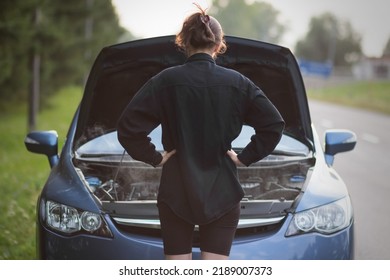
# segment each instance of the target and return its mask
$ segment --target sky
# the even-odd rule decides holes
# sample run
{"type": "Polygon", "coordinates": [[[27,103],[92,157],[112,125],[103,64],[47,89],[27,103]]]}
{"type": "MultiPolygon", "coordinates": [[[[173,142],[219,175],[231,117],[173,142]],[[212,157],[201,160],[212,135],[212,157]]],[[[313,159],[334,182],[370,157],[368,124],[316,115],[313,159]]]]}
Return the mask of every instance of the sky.
{"type": "MultiPolygon", "coordinates": [[[[279,17],[279,21],[288,28],[280,44],[293,50],[296,42],[305,37],[308,30],[310,19],[325,12],[329,12],[335,15],[338,19],[350,22],[354,30],[362,36],[362,50],[365,55],[377,57],[381,56],[386,43],[390,37],[390,0],[261,0],[271,4],[274,8],[280,12],[279,17]]],[[[184,19],[189,15],[197,11],[192,2],[196,2],[204,8],[210,7],[212,0],[112,0],[120,20],[121,25],[126,28],[133,34],[138,37],[155,37],[155,36],[176,34],[179,30],[184,19]]]]}

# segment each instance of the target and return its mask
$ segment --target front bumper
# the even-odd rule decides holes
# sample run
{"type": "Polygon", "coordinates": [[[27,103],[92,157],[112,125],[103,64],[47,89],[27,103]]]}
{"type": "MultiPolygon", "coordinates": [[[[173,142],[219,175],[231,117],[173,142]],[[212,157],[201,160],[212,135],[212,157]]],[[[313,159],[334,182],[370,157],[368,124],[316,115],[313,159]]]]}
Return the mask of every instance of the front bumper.
{"type": "MultiPolygon", "coordinates": [[[[105,216],[108,225],[112,231],[114,238],[105,238],[87,235],[80,235],[69,237],[60,235],[49,230],[38,222],[37,227],[37,251],[39,259],[70,259],[74,260],[85,259],[107,259],[116,260],[125,259],[129,260],[164,259],[162,240],[158,237],[152,237],[135,234],[124,233],[118,230],[112,221],[109,216],[105,216]]],[[[243,237],[239,236],[235,238],[231,251],[230,259],[251,260],[265,260],[316,259],[322,260],[337,259],[353,259],[354,255],[354,234],[353,223],[347,228],[334,234],[326,236],[321,234],[311,233],[286,238],[284,235],[292,217],[290,214],[286,219],[283,225],[276,233],[264,237],[254,234],[243,237]]],[[[193,248],[193,259],[200,259],[200,253],[199,248],[193,248]]]]}

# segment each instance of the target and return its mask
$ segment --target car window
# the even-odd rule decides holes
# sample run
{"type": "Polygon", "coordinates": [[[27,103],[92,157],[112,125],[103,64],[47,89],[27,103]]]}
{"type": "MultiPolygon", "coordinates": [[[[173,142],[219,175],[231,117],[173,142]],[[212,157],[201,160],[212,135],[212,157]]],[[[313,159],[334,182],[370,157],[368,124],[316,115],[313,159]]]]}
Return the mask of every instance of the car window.
{"type": "MultiPolygon", "coordinates": [[[[84,144],[78,148],[76,152],[78,156],[109,155],[118,155],[122,154],[124,150],[117,138],[117,132],[115,131],[102,135],[84,144]]],[[[307,156],[309,152],[308,147],[299,141],[287,135],[283,135],[274,152],[277,153],[307,156]]],[[[235,149],[243,149],[249,142],[251,137],[254,133],[254,128],[244,125],[240,134],[232,143],[232,147],[235,149]]],[[[153,143],[156,147],[156,149],[162,151],[163,149],[161,142],[161,126],[159,126],[151,132],[149,136],[151,137],[153,143]]]]}

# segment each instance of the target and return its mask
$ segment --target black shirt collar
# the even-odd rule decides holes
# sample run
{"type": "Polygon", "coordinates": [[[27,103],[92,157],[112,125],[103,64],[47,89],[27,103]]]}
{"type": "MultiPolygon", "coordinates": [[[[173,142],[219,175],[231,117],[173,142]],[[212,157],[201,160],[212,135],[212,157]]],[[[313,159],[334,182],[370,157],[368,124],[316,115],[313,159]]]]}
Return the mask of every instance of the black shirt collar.
{"type": "Polygon", "coordinates": [[[215,64],[215,60],[212,57],[212,56],[206,53],[197,53],[187,58],[186,63],[188,62],[201,61],[205,61],[205,60],[215,64]]]}

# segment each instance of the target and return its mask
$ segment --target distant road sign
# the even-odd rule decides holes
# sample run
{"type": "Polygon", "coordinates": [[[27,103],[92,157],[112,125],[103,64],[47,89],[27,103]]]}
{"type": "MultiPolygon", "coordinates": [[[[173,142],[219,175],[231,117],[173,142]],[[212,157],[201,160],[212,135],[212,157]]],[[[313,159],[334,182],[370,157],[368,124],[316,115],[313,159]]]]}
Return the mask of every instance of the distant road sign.
{"type": "Polygon", "coordinates": [[[333,68],[331,63],[322,63],[313,61],[303,60],[299,60],[298,63],[302,74],[304,75],[308,75],[321,76],[327,78],[331,75],[332,71],[333,68]]]}

